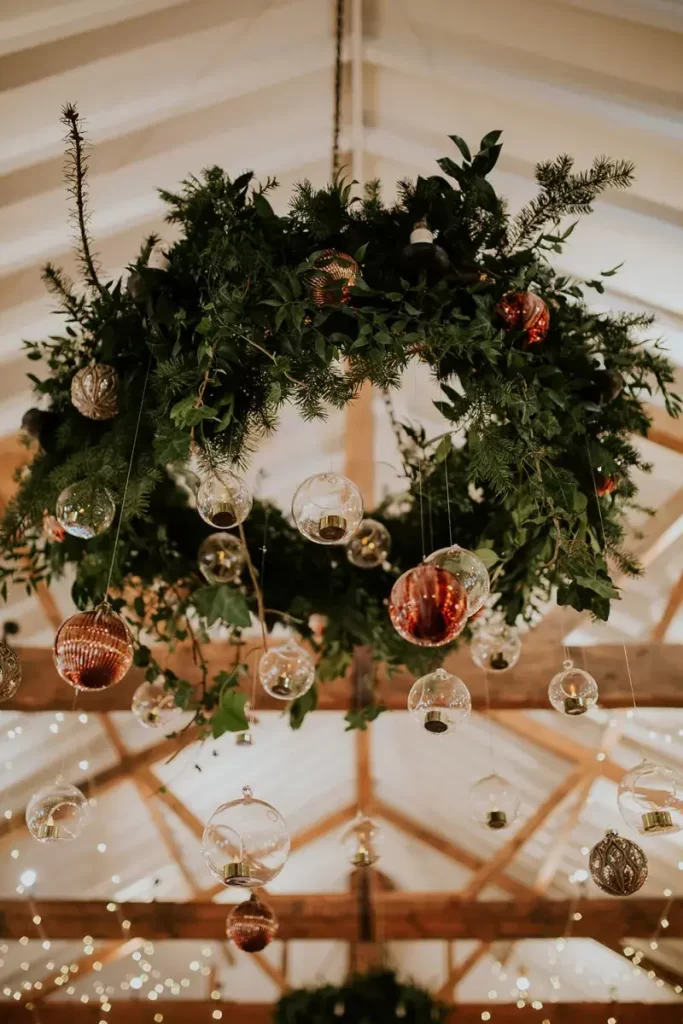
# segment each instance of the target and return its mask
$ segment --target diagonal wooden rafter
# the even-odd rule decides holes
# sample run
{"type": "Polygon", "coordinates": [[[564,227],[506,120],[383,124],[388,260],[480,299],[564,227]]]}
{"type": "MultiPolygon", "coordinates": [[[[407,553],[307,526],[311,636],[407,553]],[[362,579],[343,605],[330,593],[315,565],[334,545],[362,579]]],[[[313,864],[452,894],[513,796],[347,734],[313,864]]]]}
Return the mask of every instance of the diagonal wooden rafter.
{"type": "Polygon", "coordinates": [[[656,624],[651,635],[653,640],[659,642],[664,641],[669,628],[680,608],[683,603],[683,571],[671,592],[666,607],[660,619],[656,624]]]}

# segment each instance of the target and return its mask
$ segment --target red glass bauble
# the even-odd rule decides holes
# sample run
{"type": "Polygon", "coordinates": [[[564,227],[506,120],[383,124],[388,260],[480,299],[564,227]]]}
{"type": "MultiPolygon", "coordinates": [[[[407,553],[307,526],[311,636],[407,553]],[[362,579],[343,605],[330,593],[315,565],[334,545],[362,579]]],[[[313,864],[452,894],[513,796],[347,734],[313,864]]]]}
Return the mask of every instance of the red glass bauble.
{"type": "Polygon", "coordinates": [[[607,496],[611,494],[617,489],[618,483],[615,477],[601,474],[597,474],[595,482],[596,492],[599,497],[607,496]]]}
{"type": "Polygon", "coordinates": [[[129,630],[123,619],[105,603],[91,612],[77,613],[66,620],[59,629],[55,638],[53,649],[54,662],[60,676],[78,690],[101,690],[119,682],[131,667],[133,659],[133,641],[129,630]]]}
{"type": "Polygon", "coordinates": [[[526,344],[535,344],[543,341],[548,333],[550,321],[550,313],[546,304],[539,296],[532,292],[526,291],[508,293],[501,298],[496,306],[496,311],[503,321],[507,330],[517,330],[524,331],[524,339],[526,344]]]}
{"type": "Polygon", "coordinates": [[[308,282],[313,300],[317,306],[346,304],[349,300],[349,289],[354,285],[359,274],[359,267],[354,258],[338,250],[329,249],[322,252],[315,262],[316,269],[309,274],[308,282]],[[334,284],[338,281],[344,281],[342,287],[334,284]]]}
{"type": "Polygon", "coordinates": [[[422,565],[404,573],[393,586],[389,603],[389,613],[394,628],[407,641],[420,646],[435,647],[449,643],[463,630],[467,621],[467,593],[461,582],[448,571],[433,565],[422,565]]]}
{"type": "Polygon", "coordinates": [[[278,929],[278,922],[272,910],[252,893],[249,900],[235,907],[228,916],[226,926],[227,937],[235,943],[241,950],[252,953],[259,952],[265,948],[276,936],[278,929]]]}

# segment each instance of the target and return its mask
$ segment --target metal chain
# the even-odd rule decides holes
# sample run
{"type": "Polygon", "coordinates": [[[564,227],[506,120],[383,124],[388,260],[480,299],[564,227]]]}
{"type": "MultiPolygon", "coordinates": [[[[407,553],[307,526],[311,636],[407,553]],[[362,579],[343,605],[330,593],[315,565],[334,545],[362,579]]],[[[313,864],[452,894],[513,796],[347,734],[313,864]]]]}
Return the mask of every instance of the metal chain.
{"type": "Polygon", "coordinates": [[[343,43],[345,6],[344,0],[336,0],[336,34],[334,102],[333,146],[332,153],[332,167],[333,179],[339,173],[340,162],[339,142],[340,138],[342,110],[342,47],[343,43]]]}

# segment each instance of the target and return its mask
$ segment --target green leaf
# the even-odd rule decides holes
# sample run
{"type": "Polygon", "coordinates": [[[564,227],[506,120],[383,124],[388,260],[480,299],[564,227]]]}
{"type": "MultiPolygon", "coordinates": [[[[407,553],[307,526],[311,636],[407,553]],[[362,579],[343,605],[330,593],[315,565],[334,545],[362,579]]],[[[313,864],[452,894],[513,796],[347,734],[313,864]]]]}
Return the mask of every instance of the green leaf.
{"type": "Polygon", "coordinates": [[[300,728],[307,714],[317,708],[318,700],[318,686],[314,684],[304,695],[296,699],[292,704],[290,710],[290,727],[295,730],[300,728]]]}
{"type": "Polygon", "coordinates": [[[133,662],[136,667],[146,667],[150,664],[151,656],[151,651],[146,645],[140,645],[134,650],[133,662]]]}
{"type": "Polygon", "coordinates": [[[453,161],[449,158],[445,157],[437,160],[438,164],[446,175],[453,178],[462,186],[466,179],[466,172],[453,161]]]}
{"type": "Polygon", "coordinates": [[[471,161],[471,152],[466,142],[459,135],[450,135],[449,138],[455,143],[465,160],[469,162],[471,161]]]}
{"type": "Polygon", "coordinates": [[[362,264],[364,260],[369,243],[368,241],[358,249],[354,255],[354,259],[358,264],[362,264]]]}
{"type": "Polygon", "coordinates": [[[349,711],[345,716],[345,720],[347,724],[346,731],[357,729],[364,731],[367,729],[368,724],[377,719],[378,716],[387,710],[386,706],[372,704],[356,710],[349,711]]]}
{"type": "Polygon", "coordinates": [[[495,564],[500,560],[499,556],[490,548],[485,547],[483,548],[479,548],[474,551],[474,554],[480,559],[487,569],[491,568],[495,564]]]}
{"type": "Polygon", "coordinates": [[[220,708],[211,716],[211,728],[213,739],[218,738],[227,732],[243,732],[248,730],[249,725],[244,708],[248,698],[247,694],[230,689],[226,689],[222,694],[220,708]]]}
{"type": "Polygon", "coordinates": [[[493,130],[485,135],[480,142],[480,150],[484,150],[496,145],[498,142],[502,134],[502,130],[493,130]]]}
{"type": "Polygon", "coordinates": [[[432,456],[433,462],[436,464],[440,463],[446,459],[450,454],[452,450],[452,440],[450,434],[447,434],[442,437],[432,456]]]}
{"type": "Polygon", "coordinates": [[[251,618],[245,597],[228,584],[218,584],[199,588],[194,592],[192,600],[197,613],[204,618],[209,626],[218,621],[234,626],[243,627],[250,625],[251,618]]]}

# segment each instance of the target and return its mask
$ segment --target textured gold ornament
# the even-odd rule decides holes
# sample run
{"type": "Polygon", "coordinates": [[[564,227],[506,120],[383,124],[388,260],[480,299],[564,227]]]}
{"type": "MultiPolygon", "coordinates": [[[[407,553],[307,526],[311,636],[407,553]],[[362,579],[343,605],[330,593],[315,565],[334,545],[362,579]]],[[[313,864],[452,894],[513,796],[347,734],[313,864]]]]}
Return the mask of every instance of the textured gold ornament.
{"type": "Polygon", "coordinates": [[[120,681],[132,665],[133,655],[133,641],[125,621],[105,602],[92,612],[76,613],[65,621],[56,634],[53,650],[55,665],[60,676],[78,690],[97,690],[104,689],[120,681]]]}
{"type": "Polygon", "coordinates": [[[228,939],[232,940],[239,949],[252,953],[261,952],[275,937],[278,930],[278,923],[273,911],[253,893],[249,900],[235,907],[228,916],[226,926],[226,932],[228,939]]]}
{"type": "Polygon", "coordinates": [[[316,261],[316,269],[309,274],[308,282],[313,300],[317,306],[330,305],[338,305],[348,303],[349,299],[349,289],[354,285],[359,274],[359,267],[355,260],[349,255],[339,251],[330,249],[322,252],[316,261]],[[340,289],[334,284],[338,281],[346,282],[340,289]]]}
{"type": "Polygon", "coordinates": [[[71,386],[71,400],[73,405],[81,414],[90,419],[97,420],[109,420],[118,413],[118,376],[114,368],[106,364],[95,364],[83,368],[76,373],[72,379],[71,386]]]}
{"type": "Polygon", "coordinates": [[[637,844],[626,838],[619,836],[617,832],[609,830],[604,839],[597,843],[590,852],[589,861],[590,872],[594,882],[601,890],[611,895],[621,897],[632,895],[644,885],[648,875],[648,864],[644,852],[637,844]]]}
{"type": "Polygon", "coordinates": [[[0,640],[0,702],[11,699],[18,690],[21,680],[21,668],[19,660],[15,652],[4,642],[0,640]]]}

